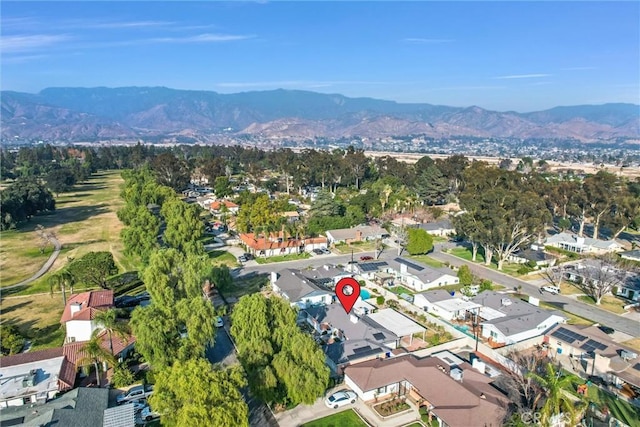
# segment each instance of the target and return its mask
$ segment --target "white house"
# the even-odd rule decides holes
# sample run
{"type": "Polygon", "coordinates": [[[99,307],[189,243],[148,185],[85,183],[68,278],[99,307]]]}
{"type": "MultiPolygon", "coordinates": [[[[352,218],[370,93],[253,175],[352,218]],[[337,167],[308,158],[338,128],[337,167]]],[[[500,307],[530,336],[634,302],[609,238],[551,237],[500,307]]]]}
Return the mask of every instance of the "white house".
{"type": "Polygon", "coordinates": [[[292,306],[296,306],[302,309],[316,305],[326,305],[331,304],[333,297],[331,292],[322,288],[314,283],[299,270],[289,269],[285,269],[278,272],[272,272],[270,280],[273,290],[291,303],[292,306]]]}
{"type": "Polygon", "coordinates": [[[604,283],[610,286],[612,292],[617,289],[617,295],[632,301],[640,301],[640,274],[622,269],[610,264],[604,262],[587,259],[575,264],[570,265],[565,269],[564,274],[568,280],[584,285],[597,285],[600,283],[604,283]]]}
{"type": "Polygon", "coordinates": [[[616,252],[623,250],[623,246],[615,240],[605,240],[595,239],[588,237],[582,237],[565,232],[562,232],[547,238],[545,244],[565,250],[578,253],[585,253],[600,254],[616,252]]]}
{"type": "Polygon", "coordinates": [[[449,218],[444,218],[439,220],[422,224],[421,223],[418,227],[423,229],[429,233],[430,235],[442,237],[450,236],[455,234],[455,228],[449,218]]]}
{"type": "Polygon", "coordinates": [[[87,341],[91,339],[93,332],[100,327],[95,320],[96,314],[114,307],[114,295],[113,290],[103,290],[99,291],[91,291],[73,295],[68,299],[60,322],[66,326],[66,342],[83,341],[87,341]]]}
{"type": "Polygon", "coordinates": [[[479,304],[460,297],[453,296],[447,291],[437,289],[414,295],[414,300],[413,304],[428,312],[450,321],[456,319],[465,319],[468,312],[475,311],[481,306],[479,304]]]}
{"type": "Polygon", "coordinates": [[[512,263],[525,264],[530,262],[534,262],[536,266],[541,267],[555,265],[556,257],[546,253],[543,247],[536,245],[531,245],[530,249],[519,250],[508,256],[507,260],[512,263]]]}
{"type": "Polygon", "coordinates": [[[327,247],[327,239],[322,237],[298,239],[286,237],[282,232],[272,234],[267,237],[258,235],[257,236],[253,233],[241,233],[239,237],[246,250],[256,256],[262,256],[269,257],[273,256],[295,254],[312,251],[314,249],[321,249],[327,247]]]}
{"type": "Polygon", "coordinates": [[[459,284],[459,279],[456,275],[449,274],[449,270],[439,269],[433,268],[415,261],[409,260],[401,256],[391,260],[387,260],[387,266],[381,266],[383,272],[394,275],[394,284],[401,284],[410,288],[417,292],[421,292],[433,288],[450,285],[459,284]]]}
{"type": "Polygon", "coordinates": [[[348,243],[380,239],[389,237],[389,233],[383,228],[377,225],[362,225],[346,229],[342,229],[328,230],[326,233],[329,243],[329,244],[348,243]]]}
{"type": "Polygon", "coordinates": [[[482,337],[486,338],[492,346],[497,346],[513,344],[537,336],[541,336],[548,330],[558,324],[566,322],[566,318],[556,311],[548,311],[518,299],[511,299],[508,294],[502,294],[492,291],[484,291],[470,300],[482,306],[477,313],[482,330],[482,337]]]}
{"type": "Polygon", "coordinates": [[[0,358],[0,408],[44,403],[53,398],[60,392],[73,389],[76,376],[76,370],[74,365],[68,361],[61,348],[56,348],[17,354],[0,358]]]}

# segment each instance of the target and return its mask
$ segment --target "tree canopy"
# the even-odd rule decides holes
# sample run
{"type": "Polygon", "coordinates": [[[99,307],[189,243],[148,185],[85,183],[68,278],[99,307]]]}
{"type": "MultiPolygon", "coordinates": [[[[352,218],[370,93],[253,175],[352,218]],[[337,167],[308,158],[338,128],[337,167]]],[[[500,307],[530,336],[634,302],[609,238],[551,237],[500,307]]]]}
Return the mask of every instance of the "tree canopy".
{"type": "Polygon", "coordinates": [[[410,255],[414,255],[425,254],[433,249],[433,239],[431,235],[426,232],[426,230],[419,228],[408,228],[407,231],[408,239],[406,248],[410,255]]]}
{"type": "Polygon", "coordinates": [[[75,282],[83,283],[89,285],[98,286],[107,289],[107,279],[112,276],[118,273],[118,268],[115,263],[112,253],[104,251],[102,252],[89,252],[80,258],[73,261],[68,265],[67,270],[73,277],[75,282]]]}

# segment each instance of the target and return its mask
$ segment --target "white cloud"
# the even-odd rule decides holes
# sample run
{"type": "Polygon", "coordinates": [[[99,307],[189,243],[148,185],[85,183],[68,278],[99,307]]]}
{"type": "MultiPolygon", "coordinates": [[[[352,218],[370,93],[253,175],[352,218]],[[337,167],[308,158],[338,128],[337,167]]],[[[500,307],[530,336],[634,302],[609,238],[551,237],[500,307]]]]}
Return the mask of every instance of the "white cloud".
{"type": "Polygon", "coordinates": [[[71,38],[66,35],[55,35],[40,34],[36,35],[26,35],[4,36],[0,39],[0,50],[3,54],[29,51],[44,48],[48,48],[57,44],[70,40],[71,38]]]}
{"type": "Polygon", "coordinates": [[[495,77],[495,79],[518,79],[537,78],[548,77],[552,75],[550,74],[545,74],[539,73],[541,74],[529,74],[511,75],[495,77]]]}
{"type": "Polygon", "coordinates": [[[438,44],[454,42],[456,40],[450,39],[442,39],[420,38],[406,38],[402,40],[407,43],[422,44],[438,44]]]}

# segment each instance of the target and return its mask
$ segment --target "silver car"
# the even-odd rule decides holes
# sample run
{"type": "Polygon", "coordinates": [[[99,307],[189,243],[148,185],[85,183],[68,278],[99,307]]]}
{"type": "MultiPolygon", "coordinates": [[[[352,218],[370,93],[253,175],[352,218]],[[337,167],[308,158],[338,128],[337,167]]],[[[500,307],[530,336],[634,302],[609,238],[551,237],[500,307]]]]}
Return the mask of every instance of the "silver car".
{"type": "Polygon", "coordinates": [[[324,404],[328,407],[336,409],[340,407],[348,404],[352,404],[356,402],[357,396],[355,392],[351,391],[338,391],[327,397],[324,404]]]}

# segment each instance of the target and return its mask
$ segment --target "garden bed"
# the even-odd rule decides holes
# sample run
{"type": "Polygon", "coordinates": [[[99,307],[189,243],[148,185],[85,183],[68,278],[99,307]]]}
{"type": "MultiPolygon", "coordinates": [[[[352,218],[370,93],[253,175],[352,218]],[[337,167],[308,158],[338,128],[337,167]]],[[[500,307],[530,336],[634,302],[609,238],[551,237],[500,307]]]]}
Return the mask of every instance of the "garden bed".
{"type": "Polygon", "coordinates": [[[401,413],[412,409],[404,399],[395,398],[373,406],[374,411],[378,414],[383,417],[387,417],[401,413]]]}

